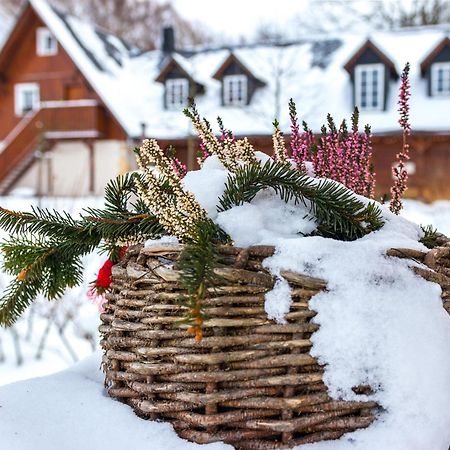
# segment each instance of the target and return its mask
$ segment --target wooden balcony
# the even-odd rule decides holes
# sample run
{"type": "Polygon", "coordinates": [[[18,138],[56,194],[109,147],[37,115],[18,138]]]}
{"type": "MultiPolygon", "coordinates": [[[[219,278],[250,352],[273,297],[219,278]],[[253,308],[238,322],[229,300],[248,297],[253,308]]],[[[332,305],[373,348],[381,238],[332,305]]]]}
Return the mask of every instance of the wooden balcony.
{"type": "Polygon", "coordinates": [[[3,142],[0,151],[0,195],[5,193],[18,178],[27,169],[34,159],[34,155],[39,146],[45,142],[52,141],[90,139],[99,139],[105,134],[106,118],[104,109],[94,100],[77,100],[75,101],[60,101],[42,102],[39,109],[29,112],[8,135],[3,142]]]}

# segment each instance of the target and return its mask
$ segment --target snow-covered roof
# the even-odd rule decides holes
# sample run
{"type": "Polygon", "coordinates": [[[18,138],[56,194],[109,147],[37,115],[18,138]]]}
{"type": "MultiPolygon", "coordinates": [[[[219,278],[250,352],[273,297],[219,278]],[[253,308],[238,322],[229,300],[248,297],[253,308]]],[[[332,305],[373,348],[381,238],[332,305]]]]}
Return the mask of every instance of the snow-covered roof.
{"type": "MultiPolygon", "coordinates": [[[[305,120],[313,130],[318,131],[325,120],[327,113],[331,113],[337,122],[350,116],[353,109],[350,77],[343,67],[368,38],[393,62],[399,74],[407,61],[411,63],[411,121],[414,131],[450,132],[450,98],[434,98],[427,95],[426,80],[421,77],[420,64],[426,57],[448,34],[449,30],[442,26],[434,26],[388,31],[378,31],[370,34],[342,33],[336,36],[315,36],[287,45],[258,45],[240,46],[230,49],[201,49],[173,54],[174,59],[190,74],[192,79],[204,86],[205,92],[196,99],[200,114],[212,119],[221,115],[226,127],[238,135],[266,135],[270,133],[272,120],[277,116],[284,130],[289,129],[288,102],[291,97],[296,101],[301,120],[305,120]],[[221,82],[212,77],[229,55],[231,51],[265,86],[257,89],[248,106],[238,107],[223,107],[221,99],[221,82]]],[[[116,118],[130,136],[139,136],[145,122],[148,136],[169,139],[183,138],[193,130],[181,111],[165,110],[163,102],[164,86],[156,81],[164,62],[164,54],[158,50],[140,54],[119,39],[100,31],[91,25],[57,11],[44,0],[29,0],[32,6],[47,25],[116,118]]],[[[362,122],[371,124],[374,134],[398,131],[397,102],[398,81],[391,81],[386,111],[360,113],[362,122]]]]}
{"type": "Polygon", "coordinates": [[[10,15],[7,12],[4,8],[3,9],[1,3],[0,6],[0,49],[1,49],[4,42],[7,38],[9,34],[14,23],[14,18],[10,15]]]}

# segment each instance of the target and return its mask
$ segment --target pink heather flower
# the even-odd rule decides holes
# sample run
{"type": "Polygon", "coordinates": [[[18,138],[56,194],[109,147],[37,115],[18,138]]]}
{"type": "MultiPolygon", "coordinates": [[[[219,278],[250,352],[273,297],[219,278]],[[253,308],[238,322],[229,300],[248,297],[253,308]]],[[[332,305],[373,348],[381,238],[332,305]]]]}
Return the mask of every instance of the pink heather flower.
{"type": "Polygon", "coordinates": [[[105,312],[104,308],[104,304],[107,302],[104,292],[103,294],[99,294],[95,286],[91,286],[86,293],[87,298],[97,307],[100,313],[104,313],[105,312]]]}
{"type": "Polygon", "coordinates": [[[304,169],[304,164],[306,160],[307,154],[307,148],[303,145],[302,138],[300,134],[297,115],[296,106],[292,98],[291,98],[289,102],[289,112],[291,123],[291,148],[292,156],[296,164],[299,169],[304,169]]]}
{"type": "Polygon", "coordinates": [[[410,67],[409,63],[407,63],[402,73],[401,78],[401,87],[400,87],[398,103],[399,107],[398,111],[400,114],[399,123],[401,127],[408,136],[411,131],[409,120],[409,108],[410,90],[410,86],[409,75],[410,67]]]}
{"type": "Polygon", "coordinates": [[[390,211],[398,215],[403,207],[402,200],[404,193],[407,188],[408,175],[405,167],[405,163],[409,158],[409,145],[406,138],[410,135],[411,129],[409,122],[409,107],[410,89],[409,74],[410,66],[407,62],[401,76],[401,85],[399,93],[399,98],[398,102],[399,106],[398,110],[400,114],[399,123],[403,130],[403,143],[402,150],[396,156],[397,164],[392,170],[394,178],[394,184],[391,189],[390,211]]]}
{"type": "Polygon", "coordinates": [[[210,156],[210,154],[207,149],[205,144],[202,139],[199,144],[199,149],[198,156],[197,160],[200,166],[201,166],[206,159],[210,156]]]}
{"type": "Polygon", "coordinates": [[[184,178],[187,172],[187,166],[181,162],[178,158],[174,157],[172,159],[172,166],[179,178],[184,178]]]}
{"type": "Polygon", "coordinates": [[[302,123],[304,132],[300,133],[295,103],[291,99],[289,103],[289,111],[291,122],[291,141],[292,157],[299,170],[305,170],[305,163],[311,161],[313,171],[316,177],[324,177],[332,179],[341,183],[358,194],[373,198],[375,185],[375,175],[372,164],[372,147],[370,126],[366,128],[363,134],[359,130],[359,113],[357,107],[352,115],[352,127],[350,133],[344,120],[338,130],[330,114],[327,118],[328,126],[321,127],[321,135],[317,137],[308,128],[305,122],[302,123]]]}

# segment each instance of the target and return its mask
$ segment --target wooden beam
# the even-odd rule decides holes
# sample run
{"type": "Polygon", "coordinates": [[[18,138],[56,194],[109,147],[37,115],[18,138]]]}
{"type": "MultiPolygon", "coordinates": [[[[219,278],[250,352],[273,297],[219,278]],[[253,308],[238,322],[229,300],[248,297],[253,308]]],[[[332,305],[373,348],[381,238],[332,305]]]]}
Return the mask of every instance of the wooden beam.
{"type": "Polygon", "coordinates": [[[94,141],[92,140],[86,140],[85,143],[88,148],[89,154],[88,158],[89,158],[88,166],[89,164],[88,173],[89,180],[88,187],[89,193],[93,194],[95,191],[95,156],[94,141]]]}

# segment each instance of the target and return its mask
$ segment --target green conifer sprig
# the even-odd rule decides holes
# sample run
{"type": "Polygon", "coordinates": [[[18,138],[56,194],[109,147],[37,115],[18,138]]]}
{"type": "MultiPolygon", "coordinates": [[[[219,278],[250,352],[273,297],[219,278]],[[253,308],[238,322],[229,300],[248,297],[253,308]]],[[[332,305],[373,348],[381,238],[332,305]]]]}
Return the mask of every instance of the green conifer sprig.
{"type": "Polygon", "coordinates": [[[188,312],[183,323],[190,325],[189,331],[194,334],[197,340],[202,339],[202,325],[205,318],[203,306],[203,301],[207,294],[207,289],[213,286],[218,279],[214,272],[214,268],[217,264],[218,255],[217,244],[230,242],[228,237],[219,226],[207,219],[196,224],[195,231],[191,238],[185,244],[182,252],[177,262],[177,266],[180,270],[181,276],[180,281],[187,294],[179,300],[189,308],[188,312]]]}
{"type": "Polygon", "coordinates": [[[421,225],[421,229],[424,235],[420,238],[419,242],[420,242],[428,248],[431,249],[439,245],[438,240],[441,235],[435,227],[434,228],[431,224],[426,226],[421,225]]]}
{"type": "Polygon", "coordinates": [[[373,202],[367,206],[358,200],[353,192],[331,180],[316,181],[302,172],[298,171],[288,163],[269,160],[263,165],[259,162],[245,165],[239,168],[234,174],[229,174],[224,193],[219,202],[218,210],[223,211],[252,200],[262,189],[272,188],[285,202],[292,200],[310,207],[311,213],[316,219],[318,223],[318,234],[338,238],[342,240],[353,240],[382,227],[381,211],[373,202]]]}
{"type": "Polygon", "coordinates": [[[11,326],[15,321],[34,300],[40,292],[48,299],[59,298],[67,287],[73,287],[82,282],[82,266],[80,256],[93,252],[95,245],[79,242],[76,247],[63,242],[48,241],[41,238],[31,240],[25,237],[16,237],[2,244],[1,248],[5,256],[4,267],[7,273],[16,276],[15,280],[9,285],[0,301],[0,325],[11,326]]]}
{"type": "Polygon", "coordinates": [[[7,273],[15,277],[14,281],[9,285],[0,300],[0,325],[8,326],[13,324],[39,293],[50,299],[55,299],[62,295],[66,288],[78,285],[82,280],[82,257],[101,247],[102,243],[106,243],[105,248],[111,251],[118,243],[133,240],[141,242],[146,239],[155,238],[166,233],[155,217],[149,213],[145,206],[139,202],[134,205],[129,203],[131,196],[136,193],[135,182],[138,174],[128,174],[111,181],[106,188],[104,209],[88,208],[78,220],[66,214],[34,207],[31,212],[23,213],[0,208],[0,227],[12,235],[10,239],[0,245],[4,260],[3,265],[7,273]]]}

